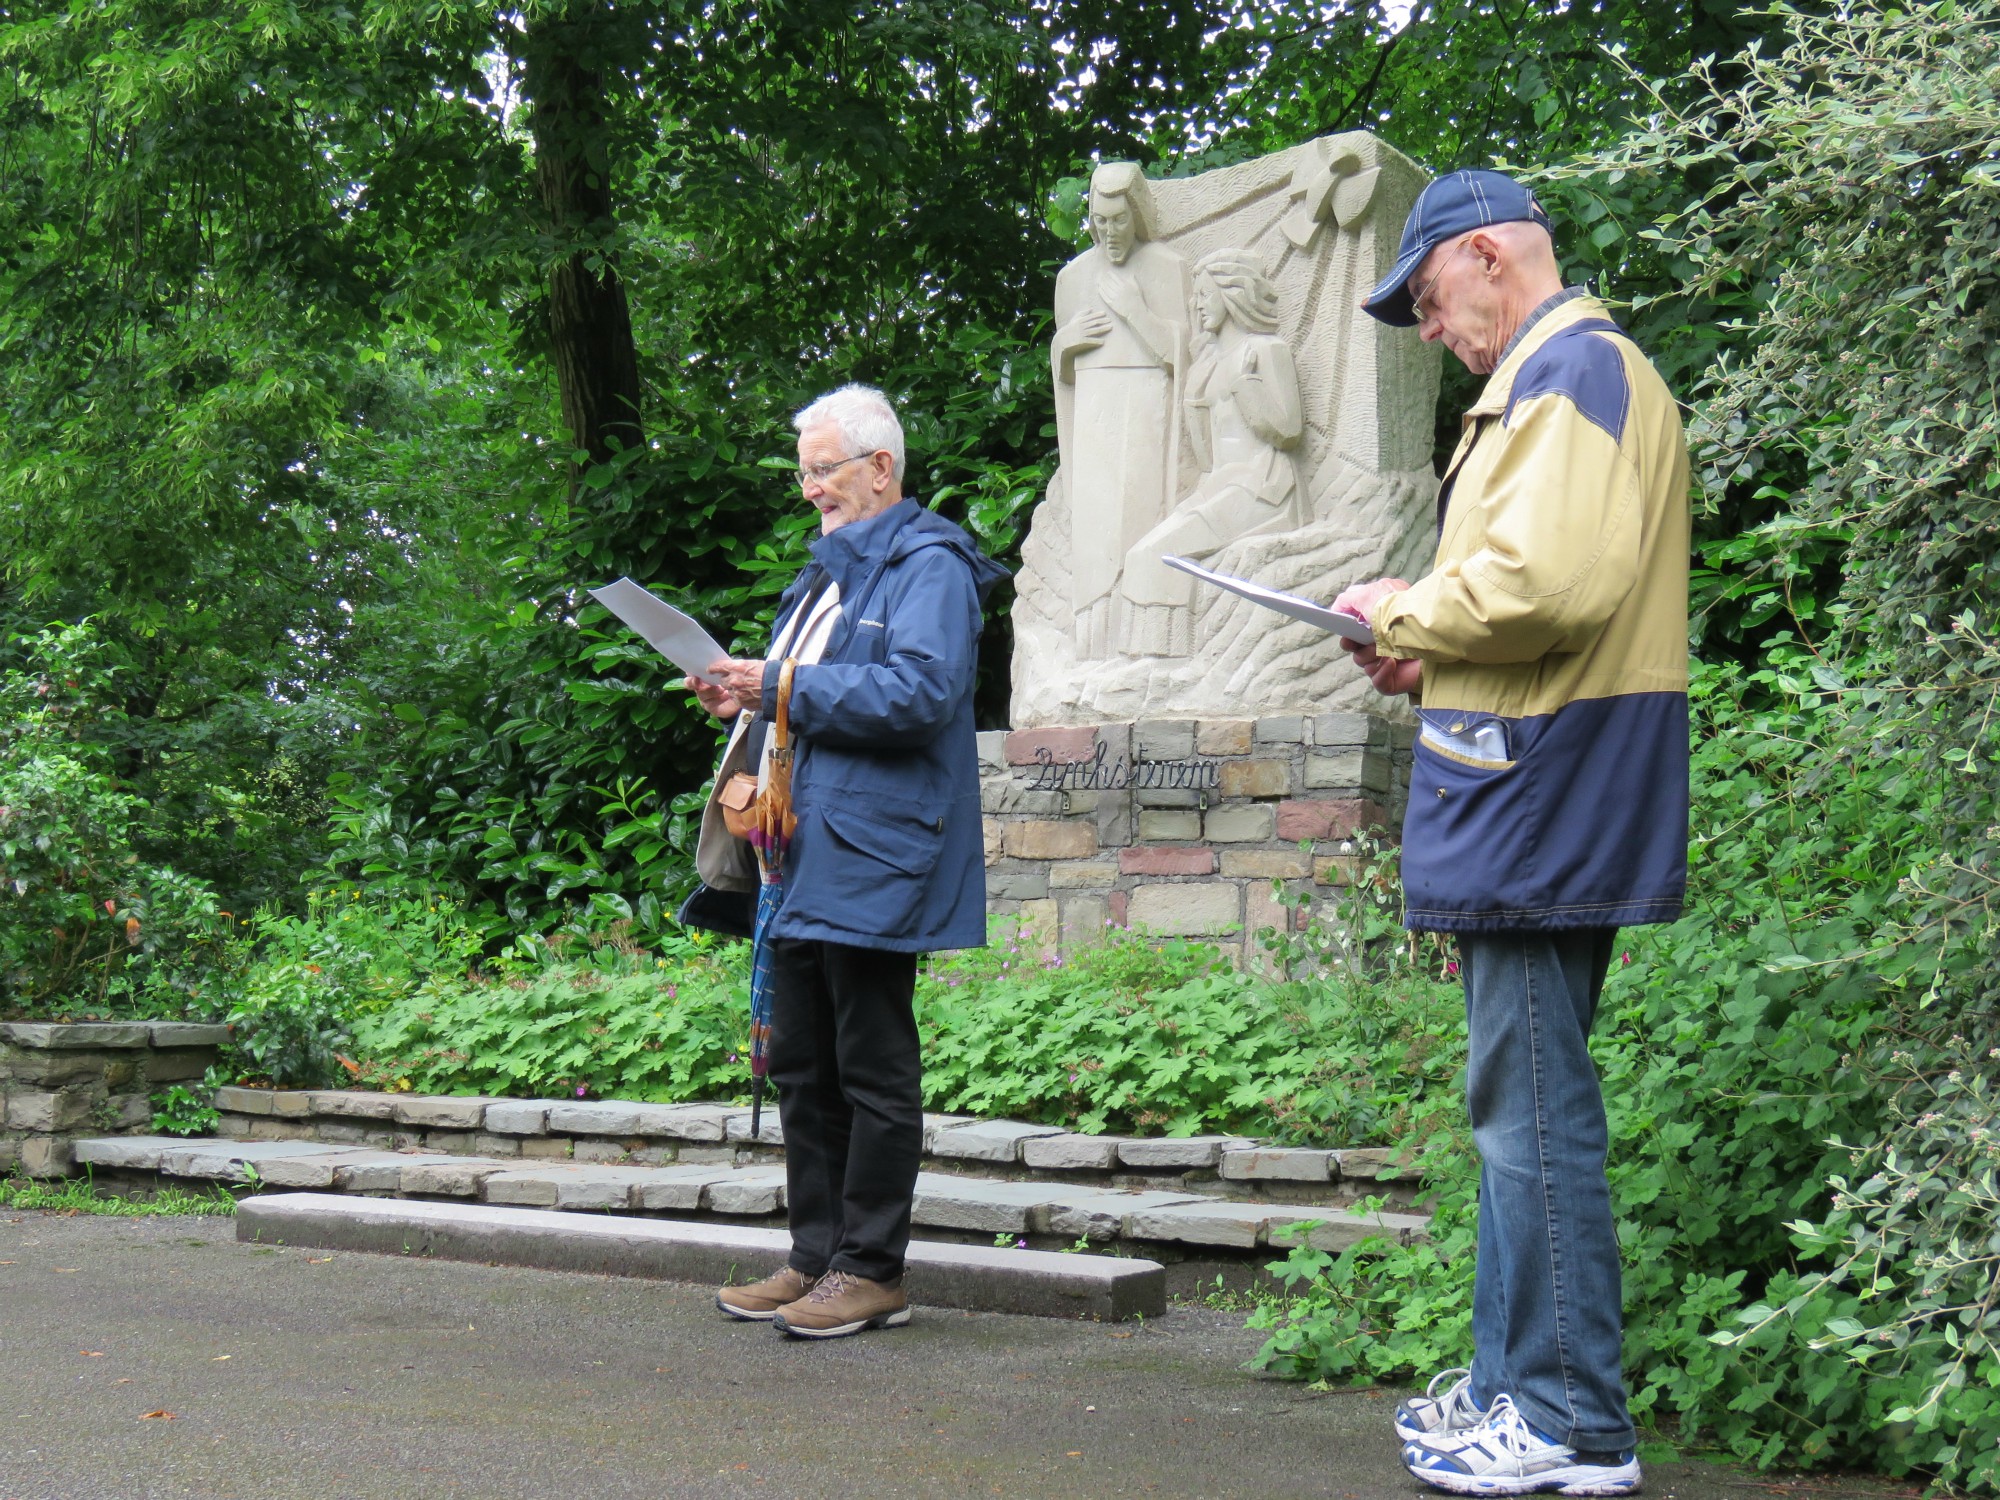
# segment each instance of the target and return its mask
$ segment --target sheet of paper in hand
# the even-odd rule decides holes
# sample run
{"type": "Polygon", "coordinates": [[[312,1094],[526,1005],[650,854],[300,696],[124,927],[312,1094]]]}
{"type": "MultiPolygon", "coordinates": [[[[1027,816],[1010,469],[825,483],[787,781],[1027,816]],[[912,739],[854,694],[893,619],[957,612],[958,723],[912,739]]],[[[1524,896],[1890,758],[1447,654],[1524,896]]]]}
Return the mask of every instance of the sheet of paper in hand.
{"type": "Polygon", "coordinates": [[[624,578],[589,593],[660,653],[689,675],[700,677],[713,662],[730,656],[728,650],[716,642],[699,622],[630,579],[624,578]]]}
{"type": "Polygon", "coordinates": [[[1163,562],[1206,582],[1246,598],[1266,608],[1315,625],[1359,643],[1372,643],[1374,638],[1371,626],[1357,616],[1335,611],[1325,606],[1239,578],[1209,570],[1183,557],[1162,555],[1163,562]]]}

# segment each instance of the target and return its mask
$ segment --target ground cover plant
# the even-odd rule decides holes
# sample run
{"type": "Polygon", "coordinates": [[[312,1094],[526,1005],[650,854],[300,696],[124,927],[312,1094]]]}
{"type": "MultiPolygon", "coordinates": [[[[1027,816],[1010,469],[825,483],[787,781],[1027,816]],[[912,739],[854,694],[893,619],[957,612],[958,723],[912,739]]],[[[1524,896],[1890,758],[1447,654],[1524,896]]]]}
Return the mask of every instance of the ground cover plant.
{"type": "Polygon", "coordinates": [[[237,1200],[219,1186],[197,1193],[170,1184],[143,1198],[102,1192],[87,1175],[50,1181],[31,1179],[0,1179],[0,1210],[38,1211],[57,1214],[132,1217],[161,1216],[227,1216],[234,1213],[237,1200]]]}

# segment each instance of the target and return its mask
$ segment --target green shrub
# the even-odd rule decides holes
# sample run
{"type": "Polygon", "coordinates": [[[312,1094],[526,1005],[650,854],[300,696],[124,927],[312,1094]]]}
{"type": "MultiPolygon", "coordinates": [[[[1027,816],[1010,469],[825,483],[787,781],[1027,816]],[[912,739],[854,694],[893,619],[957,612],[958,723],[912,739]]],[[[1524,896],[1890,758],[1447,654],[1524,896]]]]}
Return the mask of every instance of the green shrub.
{"type": "Polygon", "coordinates": [[[141,1014],[160,1016],[214,1013],[214,997],[201,995],[202,977],[227,933],[227,919],[206,883],[164,866],[142,861],[135,848],[135,825],[143,805],[119,783],[101,727],[116,696],[117,665],[85,625],[55,627],[13,643],[26,655],[25,667],[0,672],[0,1015],[141,1014]]]}

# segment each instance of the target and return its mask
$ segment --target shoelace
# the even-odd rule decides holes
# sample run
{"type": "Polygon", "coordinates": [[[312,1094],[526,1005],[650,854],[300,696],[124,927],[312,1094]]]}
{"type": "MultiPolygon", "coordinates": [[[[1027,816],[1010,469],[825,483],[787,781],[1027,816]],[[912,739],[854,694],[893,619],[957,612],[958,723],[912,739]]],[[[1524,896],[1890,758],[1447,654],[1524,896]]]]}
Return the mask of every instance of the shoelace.
{"type": "Polygon", "coordinates": [[[1482,1436],[1488,1434],[1514,1457],[1524,1457],[1550,1446],[1550,1440],[1537,1436],[1506,1393],[1499,1394],[1487,1414],[1486,1431],[1482,1436]]]}
{"type": "Polygon", "coordinates": [[[1485,1415],[1473,1404],[1470,1382],[1470,1370],[1462,1367],[1441,1372],[1430,1381],[1426,1389],[1426,1397],[1437,1404],[1442,1425],[1447,1428],[1463,1425],[1456,1420],[1460,1415],[1479,1417],[1485,1415]],[[1439,1396],[1439,1387],[1447,1381],[1454,1382],[1439,1396]]]}
{"type": "Polygon", "coordinates": [[[829,1271],[819,1282],[808,1295],[806,1300],[810,1304],[825,1303],[837,1296],[851,1284],[859,1279],[850,1274],[837,1271],[829,1271]]]}

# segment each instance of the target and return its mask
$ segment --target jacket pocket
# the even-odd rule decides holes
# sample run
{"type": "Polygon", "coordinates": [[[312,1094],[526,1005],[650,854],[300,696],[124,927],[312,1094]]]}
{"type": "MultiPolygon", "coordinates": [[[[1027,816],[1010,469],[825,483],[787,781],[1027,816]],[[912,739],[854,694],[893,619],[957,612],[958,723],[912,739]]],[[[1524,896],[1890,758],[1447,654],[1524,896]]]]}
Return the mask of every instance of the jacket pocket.
{"type": "Polygon", "coordinates": [[[944,842],[942,817],[915,806],[827,804],[812,810],[801,827],[794,888],[786,892],[785,915],[859,934],[891,938],[907,936],[917,930],[944,842]]]}
{"type": "Polygon", "coordinates": [[[1543,824],[1538,784],[1530,760],[1494,761],[1440,747],[1429,736],[1419,735],[1413,758],[1402,864],[1406,895],[1412,915],[1453,911],[1494,911],[1527,909],[1537,905],[1543,824]]]}

